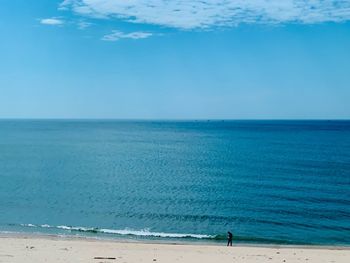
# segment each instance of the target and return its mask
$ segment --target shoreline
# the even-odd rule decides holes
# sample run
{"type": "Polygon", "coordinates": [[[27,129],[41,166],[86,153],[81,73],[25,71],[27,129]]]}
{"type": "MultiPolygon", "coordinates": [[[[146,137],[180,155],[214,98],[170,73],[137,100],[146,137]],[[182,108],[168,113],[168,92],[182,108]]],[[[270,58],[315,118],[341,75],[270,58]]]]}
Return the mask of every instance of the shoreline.
{"type": "Polygon", "coordinates": [[[350,256],[350,247],[319,247],[307,246],[299,247],[282,245],[274,246],[256,246],[236,244],[232,247],[228,247],[224,244],[197,244],[141,242],[126,240],[110,240],[71,236],[64,236],[9,233],[0,233],[0,262],[13,263],[39,263],[44,262],[57,263],[61,262],[88,263],[110,263],[114,262],[131,263],[151,262],[184,263],[236,262],[241,263],[245,262],[250,263],[256,262],[283,263],[297,262],[318,263],[348,263],[350,256]]]}
{"type": "MultiPolygon", "coordinates": [[[[59,234],[52,234],[36,232],[29,233],[27,232],[22,232],[0,231],[0,239],[12,238],[27,239],[44,239],[56,241],[58,240],[73,241],[103,242],[114,243],[140,244],[163,245],[173,245],[196,246],[224,247],[226,247],[226,242],[200,241],[199,240],[193,241],[189,241],[150,239],[145,238],[141,239],[123,238],[117,238],[99,237],[79,235],[59,234]]],[[[350,246],[344,245],[316,245],[308,244],[304,245],[288,244],[277,244],[255,243],[233,242],[233,247],[241,247],[264,248],[279,248],[302,249],[336,250],[350,250],[350,246]]]]}

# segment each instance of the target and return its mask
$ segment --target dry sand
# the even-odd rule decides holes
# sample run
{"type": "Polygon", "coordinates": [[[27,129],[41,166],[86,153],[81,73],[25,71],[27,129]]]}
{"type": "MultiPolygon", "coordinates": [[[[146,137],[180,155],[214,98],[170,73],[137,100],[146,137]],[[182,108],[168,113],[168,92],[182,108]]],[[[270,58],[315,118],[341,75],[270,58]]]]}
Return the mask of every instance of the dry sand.
{"type": "Polygon", "coordinates": [[[318,263],[329,262],[350,263],[350,248],[332,247],[289,247],[285,246],[273,247],[244,246],[242,245],[230,247],[215,245],[164,244],[120,242],[77,238],[69,238],[46,236],[25,236],[3,235],[0,238],[0,262],[29,263],[36,263],[47,262],[52,263],[65,262],[80,263],[78,262],[90,263],[121,263],[144,262],[160,263],[164,262],[171,263],[176,262],[197,263],[258,262],[267,262],[271,263],[284,262],[305,262],[309,263],[313,262],[318,263]]]}

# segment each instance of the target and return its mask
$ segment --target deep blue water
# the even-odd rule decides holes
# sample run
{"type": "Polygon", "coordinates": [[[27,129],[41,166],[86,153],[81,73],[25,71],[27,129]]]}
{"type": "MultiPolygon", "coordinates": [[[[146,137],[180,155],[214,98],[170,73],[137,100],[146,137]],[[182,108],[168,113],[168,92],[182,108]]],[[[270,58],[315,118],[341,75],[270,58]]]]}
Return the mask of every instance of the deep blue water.
{"type": "Polygon", "coordinates": [[[222,240],[227,230],[232,230],[236,241],[266,243],[350,245],[350,121],[215,121],[185,122],[157,121],[82,121],[75,120],[35,121],[24,120],[20,121],[2,120],[0,124],[0,231],[17,231],[87,235],[100,237],[155,238],[162,236],[169,238],[178,238],[193,234],[188,240],[222,240]]]}

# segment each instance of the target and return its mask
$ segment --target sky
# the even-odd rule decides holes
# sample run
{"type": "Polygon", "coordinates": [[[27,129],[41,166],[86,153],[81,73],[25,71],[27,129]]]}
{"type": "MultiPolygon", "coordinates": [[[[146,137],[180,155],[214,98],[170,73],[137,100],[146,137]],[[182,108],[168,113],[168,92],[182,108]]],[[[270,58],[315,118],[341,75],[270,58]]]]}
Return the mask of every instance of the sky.
{"type": "Polygon", "coordinates": [[[350,0],[192,0],[1,0],[0,8],[0,118],[71,118],[136,119],[350,119],[350,0]]]}

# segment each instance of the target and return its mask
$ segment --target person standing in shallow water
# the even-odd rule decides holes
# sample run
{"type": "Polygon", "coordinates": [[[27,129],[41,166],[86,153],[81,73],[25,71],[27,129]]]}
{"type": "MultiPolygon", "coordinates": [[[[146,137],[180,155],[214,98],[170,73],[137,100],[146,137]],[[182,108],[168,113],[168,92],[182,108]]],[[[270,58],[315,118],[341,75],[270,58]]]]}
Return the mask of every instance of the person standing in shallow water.
{"type": "Polygon", "coordinates": [[[232,235],[232,233],[228,231],[227,234],[227,240],[228,238],[227,246],[232,246],[233,233],[232,235]]]}

